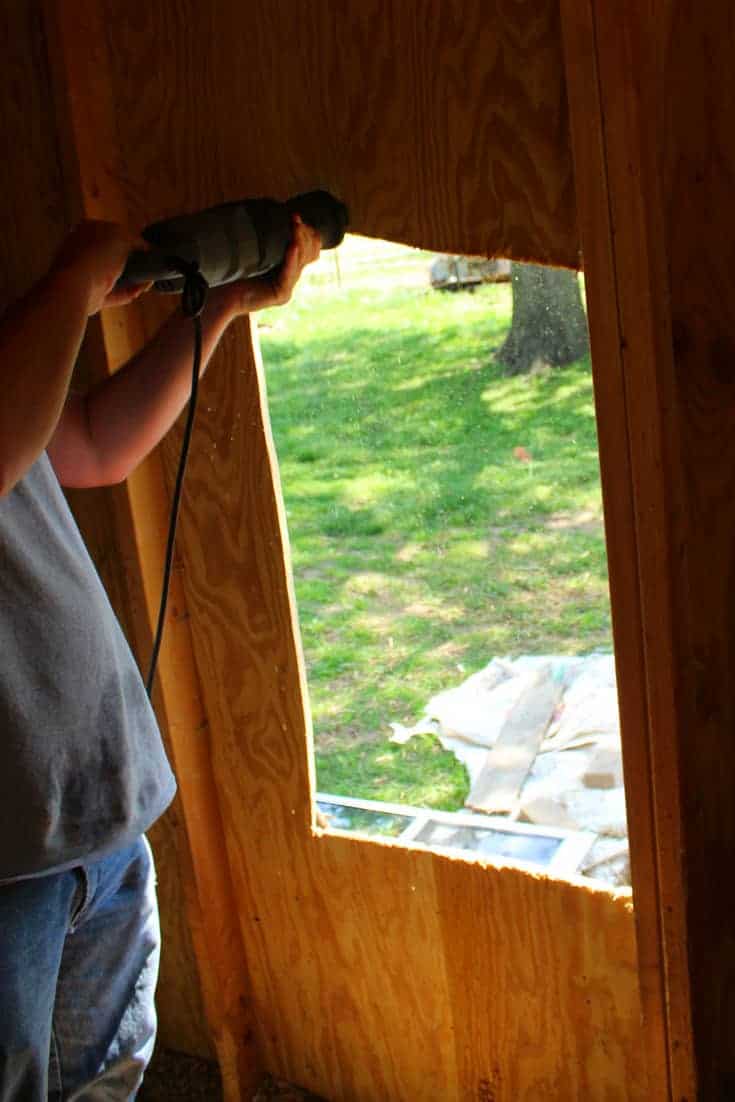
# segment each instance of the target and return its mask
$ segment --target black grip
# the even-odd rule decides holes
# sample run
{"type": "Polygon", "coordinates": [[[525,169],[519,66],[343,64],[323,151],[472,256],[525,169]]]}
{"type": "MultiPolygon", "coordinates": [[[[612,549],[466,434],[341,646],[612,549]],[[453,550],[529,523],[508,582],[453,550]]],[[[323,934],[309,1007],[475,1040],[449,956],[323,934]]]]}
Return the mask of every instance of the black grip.
{"type": "Polygon", "coordinates": [[[285,203],[265,198],[245,200],[223,204],[195,214],[179,216],[149,225],[143,235],[152,248],[131,253],[118,284],[120,288],[153,281],[158,291],[175,292],[182,288],[181,265],[196,265],[211,287],[236,279],[251,278],[273,270],[282,262],[291,237],[291,216],[294,212],[319,233],[323,249],[334,248],[342,241],[348,222],[347,207],[327,192],[317,190],[297,196],[285,203]]]}
{"type": "Polygon", "coordinates": [[[122,274],[117,283],[117,287],[125,287],[175,278],[179,275],[177,267],[173,266],[168,255],[158,249],[133,251],[129,256],[122,274]]]}

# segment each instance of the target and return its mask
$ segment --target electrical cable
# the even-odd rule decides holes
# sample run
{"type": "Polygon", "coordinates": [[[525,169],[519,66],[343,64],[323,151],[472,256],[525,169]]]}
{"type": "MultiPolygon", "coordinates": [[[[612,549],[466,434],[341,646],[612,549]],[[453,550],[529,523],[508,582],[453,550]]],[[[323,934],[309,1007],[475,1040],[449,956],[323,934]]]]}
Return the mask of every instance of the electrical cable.
{"type": "Polygon", "coordinates": [[[186,468],[196,412],[203,344],[201,315],[209,288],[196,263],[188,263],[178,258],[170,258],[171,265],[184,276],[181,303],[183,315],[191,318],[194,326],[194,346],[192,364],[192,377],[189,404],[172,500],[159,611],[146,683],[146,693],[151,697],[163,632],[174,556],[176,530],[186,468]]]}

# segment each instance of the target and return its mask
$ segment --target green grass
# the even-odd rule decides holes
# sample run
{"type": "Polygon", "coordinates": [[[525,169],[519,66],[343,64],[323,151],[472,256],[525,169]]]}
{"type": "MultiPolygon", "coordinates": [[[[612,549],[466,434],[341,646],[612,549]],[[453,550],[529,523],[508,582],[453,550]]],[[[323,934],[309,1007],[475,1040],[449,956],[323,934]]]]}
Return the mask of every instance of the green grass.
{"type": "Polygon", "coordinates": [[[261,315],[261,341],[293,554],[295,582],[314,722],[319,788],[325,791],[444,808],[460,807],[468,786],[464,769],[429,736],[400,747],[389,743],[390,722],[414,723],[431,694],[457,684],[496,655],[531,653],[583,653],[612,646],[590,366],[585,361],[548,373],[506,379],[492,357],[508,329],[512,302],[509,285],[483,287],[475,293],[441,294],[426,287],[427,256],[383,243],[358,241],[342,251],[340,285],[331,254],[323,257],[286,308],[261,315]],[[525,464],[513,456],[515,447],[524,447],[533,459],[525,464]]]}

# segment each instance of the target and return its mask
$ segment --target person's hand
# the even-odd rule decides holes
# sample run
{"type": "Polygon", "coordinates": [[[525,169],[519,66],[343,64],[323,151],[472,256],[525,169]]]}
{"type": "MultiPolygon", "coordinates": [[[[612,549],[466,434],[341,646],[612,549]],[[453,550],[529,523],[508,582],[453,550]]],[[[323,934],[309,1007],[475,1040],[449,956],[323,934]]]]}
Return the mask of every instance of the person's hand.
{"type": "Polygon", "coordinates": [[[235,282],[214,288],[209,293],[209,298],[218,297],[232,316],[255,312],[269,307],[283,305],[290,301],[294,289],[305,266],[318,259],[321,249],[321,240],[317,231],[303,222],[298,215],[294,213],[292,238],[281,265],[272,272],[260,277],[235,282]]]}
{"type": "Polygon", "coordinates": [[[79,223],[66,239],[53,264],[52,273],[56,278],[74,283],[85,297],[87,313],[90,317],[104,307],[123,305],[132,301],[149,288],[149,283],[118,290],[115,285],[123,270],[128,257],[133,250],[145,247],[145,243],[132,235],[123,227],[115,223],[92,220],[86,220],[79,223]]]}

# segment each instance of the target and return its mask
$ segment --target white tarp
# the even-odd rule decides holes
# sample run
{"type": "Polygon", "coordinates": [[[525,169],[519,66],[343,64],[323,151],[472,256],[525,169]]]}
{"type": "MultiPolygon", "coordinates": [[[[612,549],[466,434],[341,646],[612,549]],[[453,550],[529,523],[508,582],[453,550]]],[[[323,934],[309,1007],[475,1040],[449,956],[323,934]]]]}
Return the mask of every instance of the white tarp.
{"type": "Polygon", "coordinates": [[[591,831],[606,839],[618,839],[617,846],[607,845],[608,850],[619,854],[627,836],[614,656],[593,655],[585,657],[549,656],[527,656],[512,660],[496,658],[455,688],[440,693],[429,701],[422,717],[410,729],[394,723],[392,741],[405,742],[415,734],[431,732],[466,766],[472,786],[512,711],[517,717],[524,695],[538,685],[538,672],[545,667],[549,676],[561,685],[561,694],[533,764],[521,790],[513,817],[536,824],[591,831]]]}

